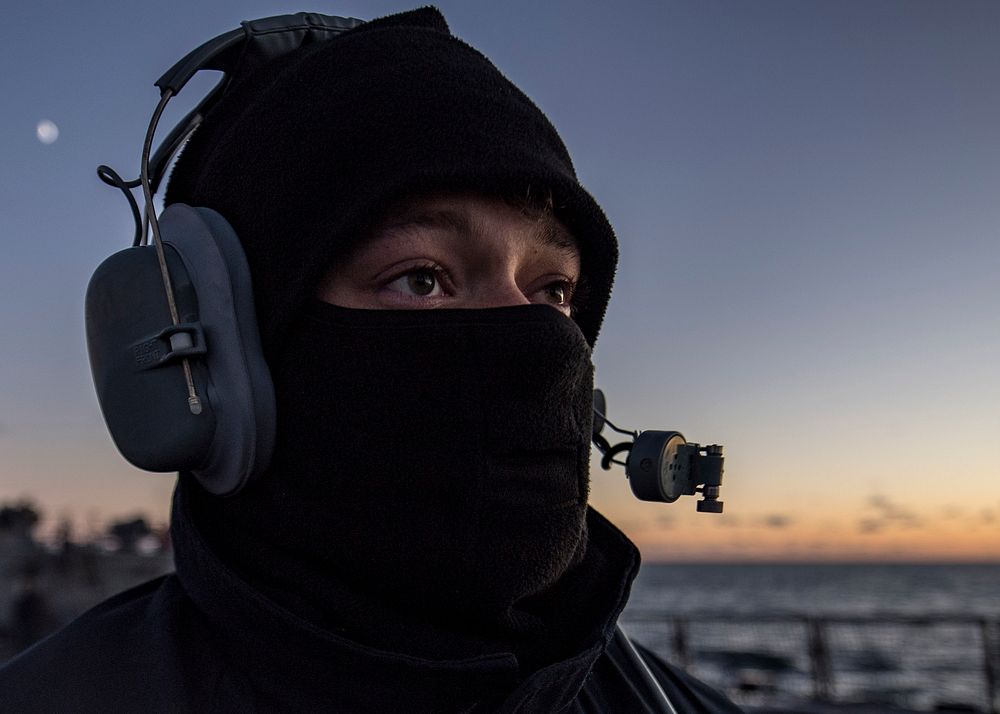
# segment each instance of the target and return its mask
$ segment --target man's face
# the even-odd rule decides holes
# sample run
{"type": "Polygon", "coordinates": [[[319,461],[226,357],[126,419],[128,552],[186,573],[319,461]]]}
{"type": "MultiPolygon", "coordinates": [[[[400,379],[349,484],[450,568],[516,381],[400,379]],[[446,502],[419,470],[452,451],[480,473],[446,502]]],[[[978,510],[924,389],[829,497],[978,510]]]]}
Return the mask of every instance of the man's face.
{"type": "Polygon", "coordinates": [[[498,199],[466,194],[449,194],[413,199],[390,211],[377,225],[371,237],[327,273],[316,292],[322,300],[343,307],[369,309],[489,308],[533,303],[549,304],[570,316],[575,292],[580,279],[580,254],[569,232],[551,214],[531,215],[498,199]]]}

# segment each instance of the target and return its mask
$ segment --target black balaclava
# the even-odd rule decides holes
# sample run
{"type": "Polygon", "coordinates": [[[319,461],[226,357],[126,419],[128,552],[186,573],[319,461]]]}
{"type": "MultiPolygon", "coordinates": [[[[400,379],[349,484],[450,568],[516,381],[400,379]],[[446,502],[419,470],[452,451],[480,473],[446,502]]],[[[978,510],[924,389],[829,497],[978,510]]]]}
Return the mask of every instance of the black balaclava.
{"type": "Polygon", "coordinates": [[[260,587],[327,627],[344,630],[366,643],[386,645],[385,634],[349,611],[344,592],[372,597],[384,611],[474,636],[476,632],[509,643],[531,638],[545,626],[530,604],[582,558],[587,544],[586,518],[592,378],[589,347],[574,322],[547,304],[478,310],[356,310],[314,301],[305,308],[289,331],[288,345],[273,368],[279,413],[276,454],[268,474],[224,501],[201,493],[191,499],[211,542],[221,542],[260,587]],[[328,601],[339,611],[326,612],[328,601]]]}
{"type": "MultiPolygon", "coordinates": [[[[265,349],[275,383],[278,419],[275,457],[266,474],[229,499],[210,496],[182,475],[181,484],[193,523],[238,574],[288,608],[325,627],[346,633],[366,644],[439,657],[510,648],[536,660],[542,638],[571,643],[572,633],[551,633],[551,596],[561,579],[585,558],[592,377],[590,352],[607,304],[617,255],[614,234],[599,207],[578,183],[566,149],[546,117],[483,56],[451,35],[438,11],[428,8],[369,23],[334,40],[313,45],[237,81],[184,151],[171,178],[166,200],[214,208],[232,223],[248,255],[265,349]],[[311,298],[322,274],[364,237],[387,207],[404,197],[434,191],[460,191],[510,198],[550,194],[555,215],[577,239],[590,299],[571,319],[546,305],[475,310],[394,311],[346,309],[311,298]],[[434,637],[398,635],[431,626],[434,637]]],[[[187,514],[175,514],[175,527],[188,527],[187,514]]]]}

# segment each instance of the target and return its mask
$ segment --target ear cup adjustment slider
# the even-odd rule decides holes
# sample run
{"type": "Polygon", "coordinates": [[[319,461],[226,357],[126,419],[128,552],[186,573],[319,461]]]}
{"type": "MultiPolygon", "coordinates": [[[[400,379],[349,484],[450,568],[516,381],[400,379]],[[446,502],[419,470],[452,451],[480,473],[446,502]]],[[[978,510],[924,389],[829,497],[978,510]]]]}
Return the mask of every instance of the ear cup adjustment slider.
{"type": "Polygon", "coordinates": [[[203,330],[200,322],[187,322],[169,326],[159,332],[132,344],[129,348],[136,370],[146,370],[159,368],[179,359],[204,355],[207,351],[203,330]]]}

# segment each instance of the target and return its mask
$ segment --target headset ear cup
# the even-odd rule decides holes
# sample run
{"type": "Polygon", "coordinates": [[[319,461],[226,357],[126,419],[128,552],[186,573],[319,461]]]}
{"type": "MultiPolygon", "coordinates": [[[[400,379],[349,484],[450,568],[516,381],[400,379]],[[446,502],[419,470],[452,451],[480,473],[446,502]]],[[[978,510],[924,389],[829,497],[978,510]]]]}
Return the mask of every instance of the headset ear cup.
{"type": "Polygon", "coordinates": [[[159,472],[196,469],[205,463],[215,437],[216,417],[207,395],[209,378],[202,358],[206,349],[204,335],[197,318],[198,302],[190,278],[174,248],[166,247],[163,253],[170,273],[181,326],[173,326],[155,250],[151,245],[123,249],[103,261],[91,278],[85,299],[85,317],[88,352],[97,396],[112,439],[123,456],[138,468],[159,472]],[[202,398],[202,409],[196,414],[190,409],[181,354],[188,360],[197,394],[202,398]]]}
{"type": "Polygon", "coordinates": [[[199,321],[203,329],[207,348],[204,362],[207,372],[208,397],[216,420],[214,435],[204,462],[196,468],[189,469],[205,489],[217,495],[232,495],[268,467],[273,452],[276,418],[273,384],[263,353],[257,324],[249,266],[235,232],[223,217],[211,209],[172,204],[165,209],[159,220],[162,242],[176,251],[187,272],[197,296],[199,321]]]}

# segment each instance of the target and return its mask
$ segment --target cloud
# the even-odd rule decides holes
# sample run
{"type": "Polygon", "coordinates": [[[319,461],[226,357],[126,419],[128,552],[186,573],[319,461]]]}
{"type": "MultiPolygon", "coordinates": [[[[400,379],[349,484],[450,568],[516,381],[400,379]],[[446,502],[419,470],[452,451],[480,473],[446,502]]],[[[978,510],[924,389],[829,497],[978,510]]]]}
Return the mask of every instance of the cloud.
{"type": "Polygon", "coordinates": [[[735,513],[731,514],[725,513],[720,517],[713,519],[713,523],[725,528],[760,528],[783,529],[792,525],[795,521],[791,515],[777,513],[755,516],[743,516],[735,513]]]}
{"type": "Polygon", "coordinates": [[[782,514],[771,514],[764,517],[761,521],[760,525],[768,528],[779,529],[785,528],[792,524],[793,520],[790,516],[782,514]]]}
{"type": "Polygon", "coordinates": [[[947,520],[952,520],[964,517],[964,513],[962,508],[952,504],[942,507],[942,517],[947,520]]]}
{"type": "Polygon", "coordinates": [[[921,525],[921,519],[914,513],[894,503],[883,495],[875,495],[869,498],[869,506],[875,509],[879,512],[879,516],[887,521],[891,521],[906,525],[921,525]]]}
{"type": "Polygon", "coordinates": [[[913,512],[895,503],[885,496],[880,494],[869,496],[867,503],[868,508],[875,511],[874,516],[868,516],[859,520],[857,526],[860,532],[869,534],[879,532],[891,526],[906,528],[919,528],[924,526],[923,520],[913,512]]]}
{"type": "Polygon", "coordinates": [[[675,523],[675,517],[672,515],[663,513],[656,516],[656,523],[658,527],[665,528],[671,528],[675,523]]]}
{"type": "Polygon", "coordinates": [[[877,533],[881,531],[885,528],[886,524],[885,522],[869,518],[861,519],[858,523],[858,530],[862,533],[868,534],[877,533]]]}

